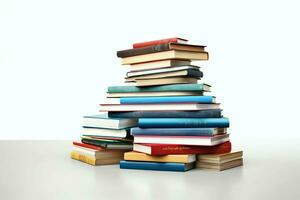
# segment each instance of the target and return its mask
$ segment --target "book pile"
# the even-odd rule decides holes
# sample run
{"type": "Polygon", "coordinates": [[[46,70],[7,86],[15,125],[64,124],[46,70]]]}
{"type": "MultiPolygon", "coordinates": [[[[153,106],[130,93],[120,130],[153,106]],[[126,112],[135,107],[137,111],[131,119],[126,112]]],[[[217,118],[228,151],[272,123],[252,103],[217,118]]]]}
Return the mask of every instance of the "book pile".
{"type": "Polygon", "coordinates": [[[130,71],[126,74],[125,83],[135,84],[127,86],[108,86],[107,99],[101,104],[100,111],[108,113],[109,118],[138,118],[137,127],[133,127],[130,132],[134,139],[133,151],[125,153],[124,160],[120,161],[120,168],[131,169],[159,170],[172,171],[186,171],[195,167],[203,169],[214,169],[221,170],[242,165],[242,152],[231,153],[231,144],[227,130],[229,126],[229,119],[222,116],[222,111],[214,96],[204,95],[205,92],[210,92],[211,86],[207,84],[197,82],[204,76],[198,65],[192,65],[190,61],[208,60],[208,54],[205,50],[205,46],[187,44],[187,40],[178,38],[167,39],[133,44],[133,48],[116,52],[117,56],[122,58],[122,65],[130,65],[130,71]]]}
{"type": "Polygon", "coordinates": [[[73,146],[71,154],[71,158],[86,163],[93,165],[100,165],[119,164],[120,160],[122,160],[124,156],[124,152],[132,150],[133,146],[132,145],[133,139],[130,135],[130,128],[137,125],[137,121],[135,118],[127,119],[108,118],[104,113],[99,115],[84,116],[83,121],[83,134],[81,138],[81,142],[73,142],[73,146]]]}

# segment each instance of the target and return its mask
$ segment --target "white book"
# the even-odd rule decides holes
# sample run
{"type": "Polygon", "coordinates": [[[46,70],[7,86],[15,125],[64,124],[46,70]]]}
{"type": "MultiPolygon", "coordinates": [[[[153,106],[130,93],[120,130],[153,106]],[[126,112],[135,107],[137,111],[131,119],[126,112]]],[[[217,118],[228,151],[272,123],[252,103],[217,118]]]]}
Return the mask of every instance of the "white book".
{"type": "Polygon", "coordinates": [[[122,129],[136,126],[138,121],[134,118],[108,118],[106,114],[100,114],[96,115],[83,116],[82,126],[85,127],[99,128],[118,129],[122,129]]]}
{"type": "Polygon", "coordinates": [[[83,135],[94,136],[115,137],[125,138],[127,134],[127,130],[125,129],[110,129],[98,128],[94,128],[84,127],[83,130],[83,135]]]}
{"type": "Polygon", "coordinates": [[[174,103],[169,103],[171,104],[101,104],[100,111],[160,111],[181,110],[187,110],[185,111],[192,110],[200,110],[219,109],[221,105],[216,103],[212,104],[208,104],[188,103],[182,103],[178,104],[174,103]]]}
{"type": "Polygon", "coordinates": [[[223,143],[227,141],[229,141],[229,134],[225,134],[221,135],[217,135],[212,137],[190,136],[148,136],[142,135],[144,136],[135,135],[134,138],[134,143],[139,143],[143,144],[147,143],[160,144],[169,144],[188,145],[195,145],[212,146],[223,143]]]}

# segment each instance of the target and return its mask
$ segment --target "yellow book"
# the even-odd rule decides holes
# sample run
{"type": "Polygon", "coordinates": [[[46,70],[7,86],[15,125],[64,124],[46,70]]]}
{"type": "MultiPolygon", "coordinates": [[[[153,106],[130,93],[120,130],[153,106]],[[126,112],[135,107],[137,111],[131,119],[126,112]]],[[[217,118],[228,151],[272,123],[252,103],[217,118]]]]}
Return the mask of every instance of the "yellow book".
{"type": "Polygon", "coordinates": [[[106,165],[119,164],[120,160],[122,160],[122,157],[118,157],[101,159],[97,159],[93,157],[81,154],[79,152],[73,151],[72,150],[70,157],[71,155],[71,158],[88,164],[96,166],[101,165],[106,165]]]}
{"type": "Polygon", "coordinates": [[[174,155],[155,156],[148,155],[143,153],[140,153],[132,151],[130,152],[126,152],[124,155],[124,160],[140,161],[159,162],[167,162],[186,163],[190,163],[195,161],[196,160],[196,156],[193,154],[174,155]]]}

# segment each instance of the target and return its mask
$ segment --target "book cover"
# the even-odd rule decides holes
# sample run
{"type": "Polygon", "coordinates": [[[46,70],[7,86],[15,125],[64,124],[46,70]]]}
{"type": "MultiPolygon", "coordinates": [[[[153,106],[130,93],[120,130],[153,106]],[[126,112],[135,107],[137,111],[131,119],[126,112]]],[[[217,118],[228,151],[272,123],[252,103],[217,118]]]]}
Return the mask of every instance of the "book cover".
{"type": "Polygon", "coordinates": [[[73,145],[81,147],[90,149],[98,151],[104,150],[104,148],[97,146],[89,144],[79,142],[73,141],[73,145]]]}
{"type": "Polygon", "coordinates": [[[131,161],[120,160],[120,168],[123,169],[129,169],[148,170],[167,171],[173,171],[184,172],[194,168],[195,164],[196,163],[168,163],[150,162],[131,161]]]}
{"type": "Polygon", "coordinates": [[[175,96],[173,97],[130,97],[132,98],[125,97],[121,97],[120,99],[120,103],[123,104],[153,104],[158,103],[156,104],[165,103],[215,103],[215,97],[213,96],[175,96]]]}
{"type": "Polygon", "coordinates": [[[135,143],[133,147],[133,150],[139,152],[145,153],[151,155],[157,155],[155,156],[163,155],[184,154],[219,154],[228,153],[232,150],[232,146],[230,141],[214,146],[200,146],[184,145],[164,144],[141,144],[135,143]]]}
{"type": "Polygon", "coordinates": [[[207,84],[203,84],[184,84],[168,85],[160,86],[146,87],[126,86],[112,86],[108,87],[108,93],[120,93],[139,92],[178,92],[191,91],[195,92],[210,91],[210,86],[207,84]]]}
{"type": "Polygon", "coordinates": [[[169,43],[171,42],[185,44],[189,41],[187,40],[182,38],[174,37],[173,38],[169,38],[157,40],[143,42],[135,43],[133,44],[133,48],[140,48],[150,46],[161,44],[169,43]]]}
{"type": "Polygon", "coordinates": [[[153,156],[142,153],[131,151],[133,152],[126,152],[124,155],[124,160],[129,161],[129,160],[133,161],[137,161],[156,162],[166,162],[183,163],[189,163],[194,162],[196,161],[196,157],[195,154],[177,155],[173,155],[157,156],[153,156]]]}
{"type": "Polygon", "coordinates": [[[228,128],[229,126],[229,119],[227,118],[139,118],[138,123],[138,127],[143,128],[228,128]]]}
{"type": "Polygon", "coordinates": [[[218,109],[212,109],[214,110],[210,110],[190,111],[140,111],[120,112],[108,112],[109,117],[129,118],[218,118],[222,117],[222,110],[218,109]]]}
{"type": "Polygon", "coordinates": [[[218,134],[223,134],[227,132],[226,128],[145,128],[133,127],[135,128],[131,128],[131,135],[135,136],[136,135],[152,135],[171,136],[212,136],[218,134]]]}

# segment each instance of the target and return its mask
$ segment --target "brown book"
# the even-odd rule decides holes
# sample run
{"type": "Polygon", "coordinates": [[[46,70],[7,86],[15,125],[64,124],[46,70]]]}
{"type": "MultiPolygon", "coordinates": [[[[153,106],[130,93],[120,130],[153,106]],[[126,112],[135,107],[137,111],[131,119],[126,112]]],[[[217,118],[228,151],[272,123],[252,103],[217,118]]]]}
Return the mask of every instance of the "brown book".
{"type": "Polygon", "coordinates": [[[75,160],[76,160],[92,165],[97,166],[102,165],[106,165],[119,164],[120,160],[124,159],[122,158],[124,157],[117,157],[101,159],[97,159],[93,157],[81,154],[79,152],[73,151],[72,151],[70,155],[71,158],[75,160]]]}
{"type": "Polygon", "coordinates": [[[232,152],[223,154],[214,154],[200,155],[202,154],[197,155],[197,160],[209,163],[214,163],[219,164],[226,163],[226,162],[241,158],[243,155],[243,151],[236,151],[232,152]]]}
{"type": "Polygon", "coordinates": [[[172,50],[190,51],[199,52],[203,52],[205,48],[205,46],[201,45],[180,44],[178,43],[164,43],[166,44],[162,44],[151,46],[149,46],[141,48],[136,48],[118,51],[117,54],[118,57],[122,58],[140,55],[153,53],[172,50]]]}

